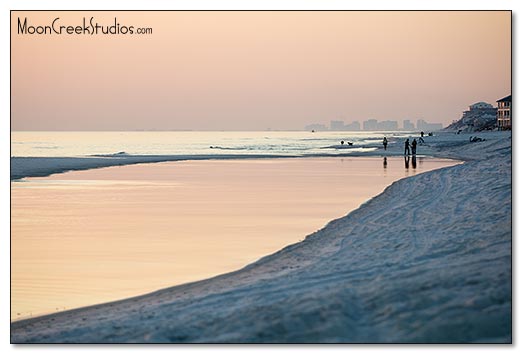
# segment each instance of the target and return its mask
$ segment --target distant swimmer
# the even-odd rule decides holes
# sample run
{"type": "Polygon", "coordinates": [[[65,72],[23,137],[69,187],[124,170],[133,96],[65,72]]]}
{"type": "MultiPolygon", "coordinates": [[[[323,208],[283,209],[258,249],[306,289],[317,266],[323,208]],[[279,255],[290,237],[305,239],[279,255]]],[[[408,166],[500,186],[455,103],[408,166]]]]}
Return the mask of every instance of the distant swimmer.
{"type": "Polygon", "coordinates": [[[343,140],[340,142],[342,146],[343,144],[344,146],[344,141],[343,140]]]}
{"type": "Polygon", "coordinates": [[[388,142],[386,137],[383,138],[383,143],[382,141],[384,148],[385,151],[387,148],[387,146],[388,142]]]}

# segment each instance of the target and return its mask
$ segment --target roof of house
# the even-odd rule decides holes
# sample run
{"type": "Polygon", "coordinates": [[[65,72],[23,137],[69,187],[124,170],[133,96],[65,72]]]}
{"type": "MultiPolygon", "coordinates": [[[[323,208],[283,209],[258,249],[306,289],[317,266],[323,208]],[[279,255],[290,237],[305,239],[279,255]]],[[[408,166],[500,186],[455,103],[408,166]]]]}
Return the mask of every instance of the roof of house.
{"type": "Polygon", "coordinates": [[[511,96],[510,94],[509,96],[507,96],[503,98],[496,101],[497,102],[503,102],[507,101],[511,102],[512,101],[511,96]]]}
{"type": "Polygon", "coordinates": [[[485,102],[481,102],[483,101],[475,103],[471,105],[470,104],[470,108],[479,108],[483,107],[492,108],[494,107],[492,105],[485,102]]]}

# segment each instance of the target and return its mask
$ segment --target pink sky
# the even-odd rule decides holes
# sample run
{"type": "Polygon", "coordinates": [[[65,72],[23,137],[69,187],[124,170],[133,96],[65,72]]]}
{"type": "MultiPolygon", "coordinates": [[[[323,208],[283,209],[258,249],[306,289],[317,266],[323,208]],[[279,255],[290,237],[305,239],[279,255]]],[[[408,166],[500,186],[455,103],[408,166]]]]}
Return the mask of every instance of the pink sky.
{"type": "Polygon", "coordinates": [[[237,130],[300,129],[311,123],[327,123],[331,120],[362,121],[371,118],[382,120],[422,119],[447,124],[458,118],[468,105],[480,101],[492,103],[511,93],[511,12],[467,12],[111,12],[88,12],[11,12],[11,47],[12,130],[122,130],[151,129],[237,130]],[[138,27],[151,27],[153,32],[147,35],[26,35],[17,33],[18,18],[36,26],[50,25],[57,16],[60,24],[77,26],[92,15],[99,24],[111,25],[115,16],[120,24],[138,27]]]}

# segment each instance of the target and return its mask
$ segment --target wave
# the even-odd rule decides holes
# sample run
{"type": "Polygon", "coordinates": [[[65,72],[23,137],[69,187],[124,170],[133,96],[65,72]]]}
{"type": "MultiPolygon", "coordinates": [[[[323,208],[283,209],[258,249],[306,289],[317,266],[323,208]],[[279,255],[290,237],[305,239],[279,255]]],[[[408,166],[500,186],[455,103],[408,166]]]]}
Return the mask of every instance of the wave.
{"type": "Polygon", "coordinates": [[[219,146],[211,146],[208,148],[215,150],[241,151],[257,151],[261,152],[266,151],[271,151],[269,152],[278,151],[282,152],[291,151],[309,151],[314,150],[314,147],[307,146],[307,147],[302,146],[288,145],[252,145],[248,146],[227,147],[219,146]]]}

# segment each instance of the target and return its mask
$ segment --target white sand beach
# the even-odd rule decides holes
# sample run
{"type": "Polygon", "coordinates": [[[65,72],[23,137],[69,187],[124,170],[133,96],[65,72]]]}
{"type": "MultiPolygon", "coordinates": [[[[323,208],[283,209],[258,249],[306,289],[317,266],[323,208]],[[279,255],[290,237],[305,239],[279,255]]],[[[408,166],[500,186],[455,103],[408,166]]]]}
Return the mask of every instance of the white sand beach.
{"type": "MultiPolygon", "coordinates": [[[[478,133],[486,141],[470,143],[467,135],[446,134],[427,138],[422,153],[465,160],[464,164],[420,174],[400,180],[350,214],[333,221],[301,242],[289,246],[237,271],[205,280],[165,289],[147,295],[11,323],[11,343],[340,343],[470,343],[479,342],[510,343],[512,334],[511,266],[512,262],[512,226],[511,133],[478,133]]],[[[47,175],[73,169],[84,169],[122,164],[174,160],[181,157],[119,157],[76,158],[12,158],[11,178],[47,175]]],[[[398,141],[384,155],[400,155],[403,147],[398,141]]]]}

